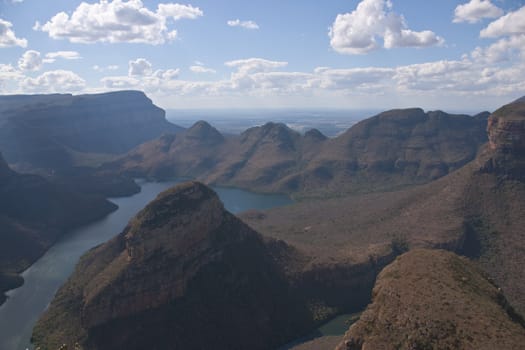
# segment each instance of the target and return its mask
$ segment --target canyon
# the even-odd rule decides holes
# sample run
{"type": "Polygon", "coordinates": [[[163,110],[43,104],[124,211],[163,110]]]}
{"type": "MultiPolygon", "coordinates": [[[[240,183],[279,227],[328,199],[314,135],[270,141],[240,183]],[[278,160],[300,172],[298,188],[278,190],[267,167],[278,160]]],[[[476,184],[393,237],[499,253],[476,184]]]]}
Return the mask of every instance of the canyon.
{"type": "MultiPolygon", "coordinates": [[[[142,210],[117,237],[85,254],[34,329],[33,341],[43,349],[53,350],[64,344],[90,349],[171,347],[197,350],[212,345],[219,349],[272,349],[283,345],[339,314],[367,310],[341,341],[338,349],[358,349],[396,342],[403,348],[417,346],[460,346],[473,349],[480,344],[493,344],[479,335],[482,330],[464,319],[479,317],[499,323],[501,332],[508,335],[501,346],[510,349],[521,342],[524,332],[522,316],[525,312],[523,263],[524,181],[525,100],[519,99],[491,113],[484,112],[474,116],[449,114],[439,111],[426,112],[417,108],[390,110],[359,122],[337,137],[328,138],[316,129],[301,134],[278,122],[255,126],[238,135],[224,135],[203,120],[184,130],[162,124],[144,140],[122,141],[118,147],[100,142],[100,149],[81,142],[68,144],[88,167],[79,167],[68,161],[64,167],[49,166],[56,174],[39,177],[45,182],[77,194],[128,194],[135,191],[133,177],[161,180],[182,177],[197,179],[166,191],[142,210]],[[205,185],[225,185],[269,193],[284,193],[300,200],[292,205],[268,210],[252,210],[235,216],[227,212],[214,192],[205,185]],[[396,321],[397,306],[386,296],[395,293],[412,304],[414,318],[423,320],[428,333],[419,332],[413,317],[396,321]],[[446,313],[433,323],[428,310],[449,310],[451,297],[462,307],[474,307],[479,313],[460,315],[446,313]],[[422,292],[432,281],[434,293],[428,296],[422,292]],[[377,309],[393,310],[378,316],[377,309]],[[423,282],[426,275],[434,276],[430,282],[423,282]]],[[[0,181],[16,175],[4,161],[0,181]]],[[[319,344],[335,344],[335,339],[316,339],[309,344],[314,348],[319,344]]],[[[70,142],[58,136],[60,146],[70,142]]],[[[25,167],[19,161],[14,168],[25,167]]]]}

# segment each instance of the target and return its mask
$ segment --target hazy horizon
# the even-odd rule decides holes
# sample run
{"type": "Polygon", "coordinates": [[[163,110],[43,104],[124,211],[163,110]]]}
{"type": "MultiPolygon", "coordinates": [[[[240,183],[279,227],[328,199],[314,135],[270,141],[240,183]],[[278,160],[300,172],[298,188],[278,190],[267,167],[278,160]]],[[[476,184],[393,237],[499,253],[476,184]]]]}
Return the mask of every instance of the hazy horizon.
{"type": "Polygon", "coordinates": [[[76,94],[131,89],[144,90],[156,104],[165,109],[261,108],[288,108],[387,109],[417,106],[429,110],[440,109],[450,111],[493,110],[525,94],[525,5],[520,1],[469,0],[435,2],[431,5],[413,0],[312,1],[229,1],[193,0],[186,4],[153,0],[109,0],[72,1],[0,0],[0,94],[68,92],[76,94]]]}

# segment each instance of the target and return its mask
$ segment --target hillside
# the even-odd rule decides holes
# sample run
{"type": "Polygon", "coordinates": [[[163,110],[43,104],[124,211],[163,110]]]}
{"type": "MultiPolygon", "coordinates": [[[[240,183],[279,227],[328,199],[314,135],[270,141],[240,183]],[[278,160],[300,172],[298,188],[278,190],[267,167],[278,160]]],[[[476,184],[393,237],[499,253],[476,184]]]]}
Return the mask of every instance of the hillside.
{"type": "Polygon", "coordinates": [[[468,349],[474,350],[507,349],[520,349],[525,343],[525,322],[512,310],[499,288],[479,269],[467,259],[445,251],[416,249],[399,257],[379,274],[373,292],[373,300],[357,322],[351,326],[336,350],[389,349],[468,349]]]}
{"type": "Polygon", "coordinates": [[[53,302],[34,329],[33,339],[36,345],[48,349],[79,342],[83,349],[161,349],[165,348],[202,349],[213,345],[213,349],[266,349],[273,348],[312,327],[313,322],[310,311],[302,298],[292,295],[282,266],[276,256],[284,258],[293,255],[293,251],[283,243],[265,242],[261,236],[226,211],[215,193],[201,183],[189,182],[175,187],[162,193],[133,218],[123,232],[107,243],[92,250],[82,257],[74,273],[69,280],[58,292],[53,302]]]}
{"type": "Polygon", "coordinates": [[[90,196],[71,191],[61,186],[50,183],[37,175],[21,175],[11,170],[0,155],[0,223],[2,228],[0,232],[0,295],[0,304],[5,300],[3,292],[21,284],[23,280],[16,276],[37,259],[59,237],[67,230],[102,217],[116,209],[115,205],[98,196],[90,196]]]}
{"type": "MultiPolygon", "coordinates": [[[[407,302],[421,295],[412,305],[417,310],[391,322],[404,322],[388,339],[380,316],[377,324],[374,311],[386,304],[388,315],[400,314],[395,307],[410,308],[382,297],[381,287],[376,287],[373,303],[363,320],[362,332],[341,345],[358,349],[371,333],[379,343],[404,342],[405,334],[414,334],[409,343],[475,347],[477,343],[490,345],[499,334],[509,334],[502,344],[508,348],[522,341],[523,331],[519,315],[525,311],[523,264],[525,260],[522,253],[525,184],[521,176],[524,104],[519,101],[495,112],[490,116],[487,129],[490,140],[469,163],[429,183],[389,192],[357,194],[329,199],[315,199],[263,212],[253,211],[240,215],[250,228],[223,210],[215,195],[202,184],[190,183],[168,191],[147,206],[114,240],[91,251],[83,257],[71,279],[64,285],[34,331],[35,344],[49,346],[79,341],[87,350],[121,347],[139,348],[147,342],[161,347],[174,344],[190,349],[213,343],[215,348],[272,348],[298,336],[337,313],[360,311],[370,300],[370,292],[379,272],[405,250],[415,250],[385,269],[378,282],[397,288],[405,285],[405,280],[384,278],[393,269],[407,270],[398,263],[409,259],[407,266],[417,266],[413,275],[406,272],[407,302]],[[471,257],[472,263],[445,252],[428,252],[417,248],[445,249],[471,257]],[[474,308],[458,315],[441,311],[468,306],[474,308]],[[426,328],[419,328],[408,315],[419,315],[426,328]],[[235,323],[246,318],[246,309],[252,314],[250,326],[235,323]],[[495,328],[487,331],[471,319],[479,319],[495,328]],[[247,247],[242,243],[253,238],[260,243],[247,247]],[[270,326],[267,321],[285,318],[287,327],[276,321],[270,326]],[[227,321],[216,314],[233,314],[227,321]],[[228,221],[228,230],[216,229],[228,221]],[[445,299],[449,304],[433,299],[433,295],[445,299]],[[277,292],[259,296],[258,291],[271,291],[277,292]],[[276,308],[276,298],[286,304],[276,308]],[[245,300],[241,307],[235,300],[245,300]],[[197,339],[187,334],[200,334],[197,339]],[[215,292],[206,294],[203,289],[215,292]]],[[[270,124],[249,130],[237,138],[223,136],[207,123],[200,122],[181,135],[165,135],[156,141],[143,144],[126,156],[103,169],[110,172],[112,166],[126,168],[133,174],[172,176],[178,171],[190,176],[212,166],[217,169],[240,156],[258,161],[241,163],[231,177],[262,172],[276,164],[287,164],[299,149],[302,155],[308,143],[345,142],[326,139],[314,131],[304,136],[290,131],[284,125],[270,124]],[[208,153],[201,158],[195,158],[191,150],[200,148],[208,153]]],[[[318,339],[309,344],[331,344],[334,339],[318,339]]],[[[412,110],[408,120],[422,118],[419,110],[412,110]]],[[[352,132],[361,135],[365,123],[352,132]]],[[[377,118],[391,118],[388,113],[377,118]]],[[[353,143],[358,136],[348,137],[353,143]]],[[[449,135],[445,139],[460,139],[449,135]]]]}
{"type": "MultiPolygon", "coordinates": [[[[493,278],[503,289],[510,302],[518,312],[525,314],[525,298],[521,292],[525,286],[525,276],[522,267],[525,262],[523,255],[525,238],[522,228],[525,224],[525,184],[519,174],[523,174],[522,167],[523,152],[519,145],[525,136],[525,128],[511,127],[498,130],[513,130],[511,135],[503,133],[500,138],[491,136],[492,143],[481,150],[476,159],[450,174],[430,183],[398,191],[356,195],[325,200],[307,201],[292,206],[261,212],[246,213],[241,217],[255,229],[265,235],[284,240],[310,254],[320,263],[335,261],[346,261],[352,264],[367,261],[374,261],[391,253],[417,247],[432,248],[442,248],[469,256],[493,278]]],[[[508,110],[522,111],[525,107],[525,103],[506,106],[492,114],[488,127],[488,135],[494,135],[496,125],[505,125],[508,110]],[[494,118],[504,119],[494,124],[494,118]]],[[[513,126],[521,124],[518,112],[512,116],[513,126]]]]}
{"type": "Polygon", "coordinates": [[[302,135],[279,123],[270,123],[249,129],[237,136],[224,136],[206,122],[199,122],[185,132],[178,135],[165,135],[138,147],[116,161],[105,164],[102,168],[106,170],[136,176],[146,176],[156,178],[187,176],[212,184],[235,186],[258,191],[292,193],[298,197],[325,197],[349,193],[378,191],[427,182],[443,176],[464,165],[475,157],[478,147],[487,141],[485,129],[488,112],[473,117],[462,115],[452,115],[439,111],[426,113],[419,109],[405,109],[385,112],[356,124],[345,133],[331,140],[314,129],[302,135]]]}
{"type": "Polygon", "coordinates": [[[120,91],[110,93],[87,95],[24,95],[0,96],[0,146],[7,162],[35,168],[56,169],[70,166],[82,158],[98,154],[117,154],[126,152],[141,143],[159,136],[164,132],[178,132],[183,129],[166,121],[164,111],[156,106],[140,91],[120,91]]]}

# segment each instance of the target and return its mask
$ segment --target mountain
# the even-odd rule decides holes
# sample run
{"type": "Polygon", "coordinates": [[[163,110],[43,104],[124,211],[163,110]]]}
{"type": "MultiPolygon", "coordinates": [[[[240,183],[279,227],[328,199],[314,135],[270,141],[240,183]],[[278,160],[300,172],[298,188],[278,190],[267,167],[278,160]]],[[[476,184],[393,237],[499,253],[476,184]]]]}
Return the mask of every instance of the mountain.
{"type": "Polygon", "coordinates": [[[267,241],[227,211],[212,190],[197,182],[189,182],[175,187],[162,193],[133,218],[123,232],[107,243],[93,249],[82,257],[73,275],[61,289],[34,329],[33,340],[38,347],[54,349],[66,343],[72,346],[77,342],[85,349],[159,349],[166,348],[199,349],[211,347],[215,349],[271,349],[312,327],[313,321],[305,302],[292,294],[281,260],[294,254],[284,242],[267,241]]]}
{"type": "Polygon", "coordinates": [[[343,134],[333,139],[328,139],[317,130],[312,130],[302,135],[279,123],[270,123],[249,129],[237,136],[223,136],[209,124],[201,121],[181,135],[167,135],[139,146],[118,160],[104,164],[103,169],[118,173],[159,178],[175,176],[191,176],[207,183],[241,187],[264,192],[277,192],[292,193],[297,196],[322,197],[338,195],[345,193],[378,191],[427,182],[443,176],[467,163],[474,158],[478,149],[487,139],[485,130],[488,113],[482,113],[476,116],[452,115],[440,111],[424,113],[420,108],[388,111],[358,123],[343,134]]]}
{"type": "MultiPolygon", "coordinates": [[[[385,307],[385,316],[396,315],[402,324],[390,336],[395,340],[408,332],[418,344],[473,344],[484,340],[485,335],[509,334],[500,344],[521,344],[522,328],[520,316],[525,310],[524,248],[525,184],[520,176],[523,137],[521,119],[522,101],[493,112],[487,126],[487,115],[453,116],[414,109],[384,113],[357,125],[340,138],[327,139],[315,131],[301,136],[281,124],[271,123],[251,129],[236,137],[220,135],[212,126],[201,121],[180,135],[168,134],[137,147],[127,155],[100,169],[155,176],[225,176],[219,183],[252,183],[257,189],[274,190],[296,171],[305,175],[322,152],[333,162],[338,177],[325,176],[333,186],[351,174],[370,176],[370,193],[357,193],[329,199],[315,199],[263,212],[253,211],[240,215],[249,227],[225,211],[213,192],[195,181],[162,193],[129,223],[128,227],[113,240],[92,250],[81,259],[73,276],[60,290],[34,330],[35,344],[51,348],[78,342],[86,349],[163,347],[236,349],[241,348],[271,349],[301,335],[335,314],[358,311],[370,302],[370,293],[379,272],[399,255],[411,249],[381,275],[374,297],[374,302],[356,329],[363,329],[341,346],[359,346],[370,334],[387,337],[378,308],[385,307]],[[397,188],[405,181],[431,181],[437,159],[447,174],[425,184],[379,193],[373,190],[384,189],[388,177],[397,188]],[[413,306],[394,302],[395,290],[407,294],[407,304],[421,294],[413,306]],[[471,146],[488,138],[476,137],[480,123],[491,141],[480,148],[471,146]],[[417,248],[445,249],[470,257],[472,263],[443,251],[429,252],[417,248]],[[409,165],[388,166],[392,160],[402,155],[409,165]],[[356,156],[352,167],[341,167],[341,162],[356,156]],[[471,324],[480,317],[490,330],[471,324]],[[425,328],[419,328],[412,314],[424,321],[425,328]],[[419,306],[413,313],[404,311],[419,306]],[[451,314],[442,310],[463,311],[451,314]]],[[[320,184],[312,180],[312,189],[320,184]]],[[[298,183],[305,184],[306,175],[298,183]]]]}
{"type": "MultiPolygon", "coordinates": [[[[53,184],[39,176],[18,174],[10,169],[4,159],[0,155],[0,223],[2,228],[0,232],[0,291],[3,292],[20,284],[22,280],[17,276],[47,250],[56,240],[61,235],[67,230],[102,217],[116,209],[115,205],[98,196],[90,196],[71,191],[59,185],[53,184]]],[[[1,295],[0,302],[4,301],[5,297],[1,295]]]]}
{"type": "Polygon", "coordinates": [[[25,95],[0,96],[0,146],[8,163],[28,164],[35,168],[58,169],[69,166],[83,157],[93,154],[117,154],[126,152],[139,144],[159,136],[164,132],[178,132],[183,129],[165,120],[165,112],[156,106],[140,91],[120,91],[110,93],[72,96],[68,94],[42,95],[29,96],[25,95]]]}
{"type": "Polygon", "coordinates": [[[353,192],[357,189],[362,192],[389,190],[415,184],[425,183],[441,177],[459,168],[475,158],[478,149],[487,139],[485,130],[488,113],[481,113],[473,117],[465,115],[454,115],[439,111],[425,112],[418,108],[387,111],[359,122],[340,136],[326,143],[322,150],[311,160],[300,176],[313,183],[310,187],[323,187],[323,192],[327,186],[333,194],[345,190],[353,192]]]}
{"type": "Polygon", "coordinates": [[[399,257],[382,271],[378,277],[373,292],[373,301],[355,324],[351,326],[336,350],[385,349],[517,349],[525,345],[525,322],[509,305],[501,291],[483,272],[467,259],[446,251],[417,249],[399,257]]]}
{"type": "Polygon", "coordinates": [[[305,201],[289,206],[262,212],[243,213],[242,219],[263,235],[283,240],[315,257],[316,264],[338,263],[358,266],[368,261],[381,268],[385,266],[377,263],[378,259],[413,248],[442,248],[470,257],[480,267],[503,289],[511,305],[521,314],[525,314],[525,297],[521,291],[525,288],[525,258],[522,253],[525,249],[525,236],[523,230],[525,223],[525,185],[522,168],[524,153],[520,145],[525,136],[524,119],[525,102],[519,102],[502,107],[491,115],[488,124],[488,132],[491,142],[484,146],[473,161],[443,177],[427,184],[390,192],[361,194],[322,200],[305,201]]]}

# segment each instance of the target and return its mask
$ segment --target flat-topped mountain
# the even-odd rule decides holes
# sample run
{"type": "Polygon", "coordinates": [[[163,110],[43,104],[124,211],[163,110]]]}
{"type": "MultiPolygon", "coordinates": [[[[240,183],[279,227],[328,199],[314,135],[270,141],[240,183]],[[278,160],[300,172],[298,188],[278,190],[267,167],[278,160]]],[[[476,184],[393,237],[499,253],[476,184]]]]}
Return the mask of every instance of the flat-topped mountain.
{"type": "Polygon", "coordinates": [[[292,295],[283,267],[276,256],[286,256],[289,249],[285,243],[265,242],[261,236],[224,209],[223,205],[213,191],[200,183],[190,182],[175,187],[162,193],[133,218],[123,232],[107,243],[92,250],[82,257],[72,277],[58,292],[54,300],[35,328],[33,338],[36,345],[50,350],[67,343],[71,346],[77,342],[85,349],[134,349],[159,348],[202,349],[210,347],[217,349],[272,349],[313,326],[311,315],[302,299],[292,295]]]}
{"type": "MultiPolygon", "coordinates": [[[[0,221],[2,229],[0,231],[0,291],[3,292],[22,282],[15,276],[31,264],[67,230],[80,225],[102,217],[115,209],[115,205],[98,196],[90,196],[71,191],[59,185],[53,184],[36,175],[22,175],[12,171],[0,156],[0,221]]],[[[2,293],[0,303],[5,300],[2,293]]]]}
{"type": "Polygon", "coordinates": [[[34,167],[49,168],[58,168],[71,165],[78,156],[85,153],[93,153],[114,154],[123,153],[144,142],[159,136],[165,132],[178,132],[183,129],[168,122],[165,118],[165,112],[156,106],[140,91],[120,91],[108,93],[76,96],[70,95],[0,96],[0,147],[9,163],[28,163],[34,167]]]}
{"type": "Polygon", "coordinates": [[[260,191],[293,193],[300,196],[332,196],[344,193],[377,191],[431,181],[459,168],[474,158],[478,149],[487,139],[485,130],[488,113],[483,113],[474,117],[463,115],[452,115],[439,111],[426,113],[420,109],[405,109],[385,112],[356,124],[345,133],[333,139],[328,139],[317,130],[312,130],[302,135],[279,123],[270,123],[249,129],[237,136],[223,136],[207,123],[199,122],[178,137],[173,136],[156,139],[138,147],[119,160],[104,165],[104,169],[122,173],[152,177],[191,176],[208,183],[237,186],[260,191]],[[189,138],[191,142],[182,142],[189,138]]]}
{"type": "Polygon", "coordinates": [[[488,349],[519,349],[525,344],[525,323],[508,304],[500,289],[489,280],[486,275],[467,259],[442,250],[424,250],[416,249],[399,257],[379,274],[373,292],[373,300],[357,322],[351,326],[337,350],[386,349],[470,349],[475,350],[488,349]]]}

